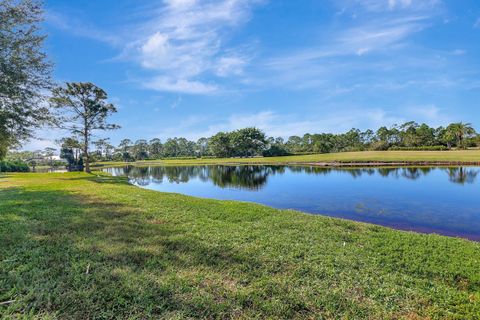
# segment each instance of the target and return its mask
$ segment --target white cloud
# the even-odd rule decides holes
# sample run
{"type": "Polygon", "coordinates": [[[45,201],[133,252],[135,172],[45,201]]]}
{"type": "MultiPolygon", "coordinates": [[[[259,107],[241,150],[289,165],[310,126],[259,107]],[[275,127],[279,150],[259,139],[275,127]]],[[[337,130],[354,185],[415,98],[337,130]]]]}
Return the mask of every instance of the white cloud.
{"type": "Polygon", "coordinates": [[[281,137],[287,138],[292,135],[302,135],[306,133],[318,133],[327,132],[338,133],[345,132],[354,127],[365,128],[375,128],[385,125],[389,126],[400,123],[405,122],[405,118],[390,114],[381,109],[375,108],[370,109],[366,108],[350,108],[347,113],[339,112],[334,112],[326,113],[320,117],[300,117],[295,114],[281,114],[268,110],[252,114],[234,114],[222,119],[216,119],[215,123],[211,124],[205,129],[197,129],[198,125],[202,124],[206,121],[211,121],[211,117],[205,116],[190,116],[174,127],[166,128],[153,136],[165,139],[169,137],[178,136],[186,137],[188,139],[195,140],[201,137],[209,137],[221,131],[231,131],[247,127],[255,127],[264,131],[268,136],[281,137]]]}
{"type": "Polygon", "coordinates": [[[243,74],[243,69],[247,62],[245,59],[240,56],[226,56],[220,58],[217,63],[216,70],[216,74],[221,77],[226,77],[232,75],[239,75],[243,74]]]}
{"type": "Polygon", "coordinates": [[[463,55],[467,52],[464,50],[460,49],[456,49],[452,51],[452,54],[455,55],[460,56],[458,55],[463,55]]]}
{"type": "Polygon", "coordinates": [[[144,83],[144,87],[160,91],[173,92],[179,93],[194,94],[210,94],[215,93],[218,89],[217,85],[205,83],[199,81],[182,79],[176,79],[172,77],[164,76],[159,76],[154,78],[149,81],[144,83]]]}
{"type": "Polygon", "coordinates": [[[171,103],[171,108],[174,109],[178,107],[181,103],[182,102],[182,98],[180,95],[179,98],[178,96],[172,104],[171,103]]]}
{"type": "Polygon", "coordinates": [[[437,126],[444,125],[452,121],[452,117],[445,112],[445,110],[440,108],[435,105],[422,105],[418,106],[412,107],[407,107],[406,110],[411,117],[411,118],[416,120],[420,122],[424,122],[432,126],[437,126]]]}
{"type": "Polygon", "coordinates": [[[21,150],[35,151],[36,150],[42,150],[48,147],[58,149],[58,145],[56,145],[54,141],[47,139],[43,139],[41,140],[37,139],[33,139],[21,145],[21,150]]]}
{"type": "Polygon", "coordinates": [[[23,143],[20,150],[27,150],[31,151],[38,150],[42,150],[47,147],[51,147],[56,149],[60,149],[58,145],[56,145],[55,140],[70,135],[63,130],[55,128],[45,128],[37,130],[35,135],[36,139],[32,139],[23,143]]]}
{"type": "Polygon", "coordinates": [[[425,16],[411,16],[398,19],[374,21],[370,23],[349,29],[342,35],[340,37],[338,45],[342,51],[346,53],[357,52],[360,50],[364,53],[366,52],[380,50],[388,48],[405,40],[406,38],[414,33],[421,31],[424,27],[425,16]]]}
{"type": "Polygon", "coordinates": [[[336,3],[340,6],[345,10],[349,8],[354,10],[360,8],[372,12],[384,12],[400,10],[422,10],[431,9],[439,5],[442,2],[439,0],[336,0],[336,3]]]}
{"type": "Polygon", "coordinates": [[[388,5],[389,9],[394,9],[398,7],[404,7],[402,8],[409,7],[412,5],[412,0],[388,0],[388,5]]]}
{"type": "Polygon", "coordinates": [[[45,13],[45,17],[46,23],[51,25],[58,29],[68,32],[76,36],[80,37],[87,38],[107,43],[113,46],[117,46],[122,42],[121,37],[117,35],[110,32],[106,32],[99,28],[92,25],[79,20],[78,18],[70,16],[66,16],[58,12],[51,10],[47,10],[45,13]]]}
{"type": "Polygon", "coordinates": [[[130,76],[145,87],[160,91],[180,92],[188,94],[209,94],[220,91],[220,86],[211,83],[216,80],[223,80],[227,77],[239,77],[250,60],[244,49],[250,44],[242,43],[240,47],[229,45],[231,31],[241,27],[249,20],[252,7],[267,0],[165,0],[152,2],[144,6],[137,6],[138,11],[130,13],[121,27],[117,26],[107,33],[102,29],[81,21],[75,17],[68,17],[51,10],[47,12],[47,22],[53,26],[76,36],[89,38],[104,42],[121,49],[121,53],[113,60],[122,60],[133,61],[142,67],[147,73],[141,76],[130,76]]]}
{"type": "MultiPolygon", "coordinates": [[[[410,45],[409,38],[413,35],[423,30],[428,24],[428,17],[421,15],[409,15],[392,19],[379,18],[366,22],[358,23],[350,28],[331,33],[327,39],[322,44],[268,59],[263,62],[265,79],[254,79],[258,85],[272,85],[287,86],[292,89],[318,88],[324,86],[331,88],[331,84],[339,77],[349,74],[360,74],[368,75],[370,71],[377,72],[392,69],[401,64],[405,67],[405,60],[401,52],[410,45]],[[366,59],[374,55],[375,59],[366,59]]],[[[427,67],[436,61],[429,57],[429,61],[422,61],[423,67],[427,67]]],[[[405,57],[411,60],[410,56],[405,57]]]]}
{"type": "Polygon", "coordinates": [[[474,28],[480,28],[480,18],[478,18],[474,25],[474,28]]]}
{"type": "Polygon", "coordinates": [[[144,81],[144,86],[161,91],[183,92],[189,94],[210,94],[219,90],[219,86],[205,81],[206,78],[211,79],[215,76],[224,77],[241,75],[249,57],[228,46],[228,31],[241,25],[248,21],[251,7],[260,1],[248,0],[216,0],[212,1],[178,0],[168,0],[153,12],[154,17],[142,25],[133,34],[137,35],[126,44],[123,57],[137,61],[142,66],[157,75],[144,81]]]}

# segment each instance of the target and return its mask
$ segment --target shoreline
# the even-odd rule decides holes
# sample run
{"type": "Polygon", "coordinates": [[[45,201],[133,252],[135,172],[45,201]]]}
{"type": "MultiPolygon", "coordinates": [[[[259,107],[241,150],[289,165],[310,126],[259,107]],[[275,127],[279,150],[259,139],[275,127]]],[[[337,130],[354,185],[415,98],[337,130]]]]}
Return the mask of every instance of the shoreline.
{"type": "Polygon", "coordinates": [[[97,165],[92,165],[92,169],[97,169],[117,167],[128,166],[135,166],[139,167],[144,166],[185,166],[208,165],[236,166],[243,165],[284,166],[292,165],[303,166],[333,167],[410,167],[408,166],[425,167],[440,166],[444,167],[455,166],[480,166],[480,161],[362,161],[356,161],[350,162],[346,161],[318,162],[265,162],[239,162],[235,161],[229,162],[204,162],[200,161],[178,162],[173,162],[155,161],[149,162],[127,162],[123,163],[113,162],[112,164],[104,163],[97,165]]]}
{"type": "Polygon", "coordinates": [[[362,167],[409,166],[480,166],[480,150],[456,150],[454,151],[372,151],[351,152],[297,155],[278,157],[229,158],[190,158],[184,159],[180,158],[140,160],[131,162],[114,161],[92,163],[92,167],[114,167],[130,165],[136,166],[171,165],[183,166],[194,165],[302,165],[328,167],[362,167]]]}

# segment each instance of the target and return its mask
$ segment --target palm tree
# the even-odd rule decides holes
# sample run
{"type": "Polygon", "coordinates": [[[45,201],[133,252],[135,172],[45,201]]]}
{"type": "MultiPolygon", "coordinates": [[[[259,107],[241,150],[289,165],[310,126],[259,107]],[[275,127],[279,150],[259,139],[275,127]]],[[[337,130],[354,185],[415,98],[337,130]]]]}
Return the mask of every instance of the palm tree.
{"type": "Polygon", "coordinates": [[[458,123],[453,123],[449,125],[446,129],[446,133],[447,137],[453,138],[456,142],[457,147],[463,147],[463,145],[464,139],[472,136],[476,134],[475,130],[470,123],[466,123],[460,122],[458,123]]]}

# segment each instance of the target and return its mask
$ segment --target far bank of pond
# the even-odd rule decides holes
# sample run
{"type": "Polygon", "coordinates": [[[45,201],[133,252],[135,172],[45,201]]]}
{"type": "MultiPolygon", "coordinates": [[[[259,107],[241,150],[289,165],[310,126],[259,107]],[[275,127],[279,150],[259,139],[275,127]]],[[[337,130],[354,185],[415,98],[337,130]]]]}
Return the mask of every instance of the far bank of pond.
{"type": "Polygon", "coordinates": [[[480,191],[478,178],[480,171],[480,167],[438,167],[324,168],[316,166],[213,165],[209,166],[159,166],[137,167],[130,166],[104,169],[115,176],[127,176],[132,183],[141,187],[158,191],[179,193],[206,198],[255,202],[282,209],[293,209],[315,214],[319,214],[378,224],[404,230],[463,237],[474,240],[480,240],[480,191]]]}
{"type": "MultiPolygon", "coordinates": [[[[179,159],[171,158],[152,160],[142,160],[130,164],[139,165],[212,165],[218,164],[229,165],[249,164],[274,165],[311,164],[323,166],[348,166],[357,165],[361,166],[400,165],[419,165],[426,166],[449,165],[476,165],[480,166],[480,150],[474,150],[429,151],[371,151],[349,152],[298,155],[275,157],[233,158],[193,158],[179,159]]],[[[101,167],[125,166],[125,162],[110,162],[96,162],[94,166],[101,167]]]]}

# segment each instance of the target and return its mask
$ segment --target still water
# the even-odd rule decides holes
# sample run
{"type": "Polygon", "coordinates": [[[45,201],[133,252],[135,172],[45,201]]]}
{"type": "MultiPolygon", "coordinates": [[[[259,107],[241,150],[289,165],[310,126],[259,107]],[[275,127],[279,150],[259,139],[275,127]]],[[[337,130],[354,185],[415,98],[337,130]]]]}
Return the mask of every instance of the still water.
{"type": "Polygon", "coordinates": [[[424,168],[325,168],[310,166],[169,166],[131,167],[109,168],[104,170],[116,176],[128,176],[132,183],[143,188],[160,191],[180,193],[199,197],[236,200],[255,202],[278,208],[293,209],[315,214],[319,214],[373,223],[400,229],[462,237],[480,241],[480,167],[424,168]]]}

